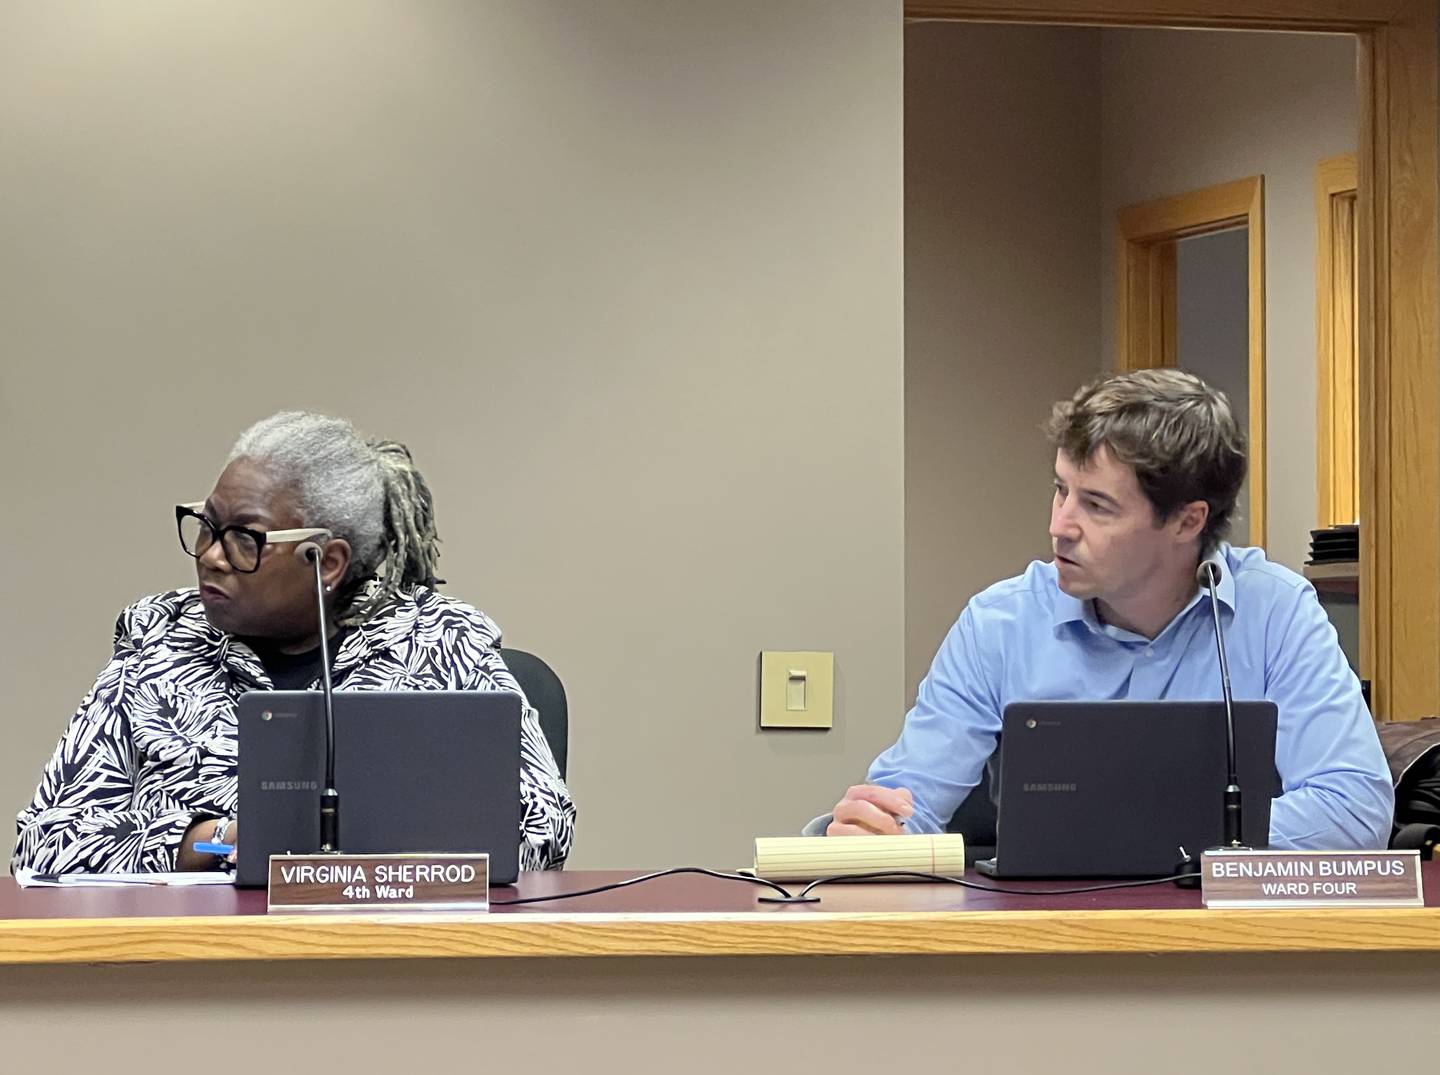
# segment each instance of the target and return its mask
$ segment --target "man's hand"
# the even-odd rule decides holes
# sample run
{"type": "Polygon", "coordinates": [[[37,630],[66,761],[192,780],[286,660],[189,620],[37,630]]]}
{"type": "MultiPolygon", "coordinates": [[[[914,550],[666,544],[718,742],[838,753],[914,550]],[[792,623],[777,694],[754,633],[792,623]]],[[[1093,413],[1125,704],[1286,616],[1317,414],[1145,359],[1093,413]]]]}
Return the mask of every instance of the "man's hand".
{"type": "Polygon", "coordinates": [[[891,788],[875,785],[858,785],[849,788],[844,797],[834,808],[832,820],[826,831],[826,836],[889,835],[904,835],[903,822],[914,814],[913,795],[907,788],[891,788]]]}

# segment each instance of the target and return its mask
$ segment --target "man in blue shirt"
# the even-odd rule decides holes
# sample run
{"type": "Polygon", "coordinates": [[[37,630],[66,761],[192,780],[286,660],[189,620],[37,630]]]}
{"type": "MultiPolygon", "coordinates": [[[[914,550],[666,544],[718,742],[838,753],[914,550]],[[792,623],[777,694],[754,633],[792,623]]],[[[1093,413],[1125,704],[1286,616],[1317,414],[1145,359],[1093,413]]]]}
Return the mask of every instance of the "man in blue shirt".
{"type": "Polygon", "coordinates": [[[1199,561],[1208,558],[1220,567],[1219,598],[1235,699],[1271,699],[1279,709],[1275,763],[1284,789],[1271,808],[1272,848],[1384,848],[1390,834],[1394,794],[1383,753],[1354,675],[1309,582],[1255,550],[1222,544],[1246,471],[1245,443],[1224,396],[1188,373],[1166,368],[1105,377],[1055,406],[1046,431],[1057,449],[1050,529],[1054,561],[1032,563],[1023,575],[994,585],[972,598],[938,651],[897,742],[873,762],[865,784],[850,788],[834,811],[827,835],[939,833],[979,779],[998,742],[1003,708],[1012,701],[1050,699],[1219,699],[1220,680],[1209,598],[1196,581],[1199,561]]]}

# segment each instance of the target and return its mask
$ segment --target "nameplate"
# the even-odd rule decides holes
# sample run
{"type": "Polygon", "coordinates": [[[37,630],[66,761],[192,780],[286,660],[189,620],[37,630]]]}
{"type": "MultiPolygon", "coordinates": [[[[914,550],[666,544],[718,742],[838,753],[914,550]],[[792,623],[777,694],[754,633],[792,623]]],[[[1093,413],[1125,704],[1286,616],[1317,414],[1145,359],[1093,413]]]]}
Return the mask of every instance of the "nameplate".
{"type": "Polygon", "coordinates": [[[1336,852],[1216,850],[1202,854],[1202,901],[1207,908],[1415,907],[1424,905],[1418,851],[1340,851],[1336,852]]]}
{"type": "Polygon", "coordinates": [[[268,907],[271,912],[326,911],[488,911],[488,854],[272,855],[269,860],[268,907]]]}

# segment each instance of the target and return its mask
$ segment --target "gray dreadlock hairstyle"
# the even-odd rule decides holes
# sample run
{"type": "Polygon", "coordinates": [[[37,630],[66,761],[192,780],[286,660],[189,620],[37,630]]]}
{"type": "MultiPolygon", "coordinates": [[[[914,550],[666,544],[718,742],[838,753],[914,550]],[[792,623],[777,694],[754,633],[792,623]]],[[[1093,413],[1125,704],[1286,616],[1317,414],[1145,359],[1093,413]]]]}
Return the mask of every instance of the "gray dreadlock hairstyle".
{"type": "Polygon", "coordinates": [[[416,585],[435,586],[439,549],[431,493],[405,445],[394,441],[364,439],[348,420],[309,412],[286,411],[257,422],[240,435],[228,459],[247,458],[262,462],[296,487],[305,525],[325,528],[351,544],[352,560],[338,593],[337,609],[341,625],[356,625],[393,600],[398,592],[416,585]],[[354,600],[372,577],[380,583],[362,603],[354,600]]]}

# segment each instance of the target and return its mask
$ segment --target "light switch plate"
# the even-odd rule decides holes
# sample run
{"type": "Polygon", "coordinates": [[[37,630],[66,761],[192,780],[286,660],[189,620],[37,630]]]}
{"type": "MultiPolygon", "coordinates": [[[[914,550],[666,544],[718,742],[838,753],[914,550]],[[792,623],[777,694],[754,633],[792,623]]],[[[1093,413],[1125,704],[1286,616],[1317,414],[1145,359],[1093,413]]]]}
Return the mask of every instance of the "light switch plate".
{"type": "Polygon", "coordinates": [[[833,724],[833,653],[822,651],[762,651],[760,666],[760,728],[831,728],[833,724]],[[804,708],[795,708],[802,700],[804,708]]]}

